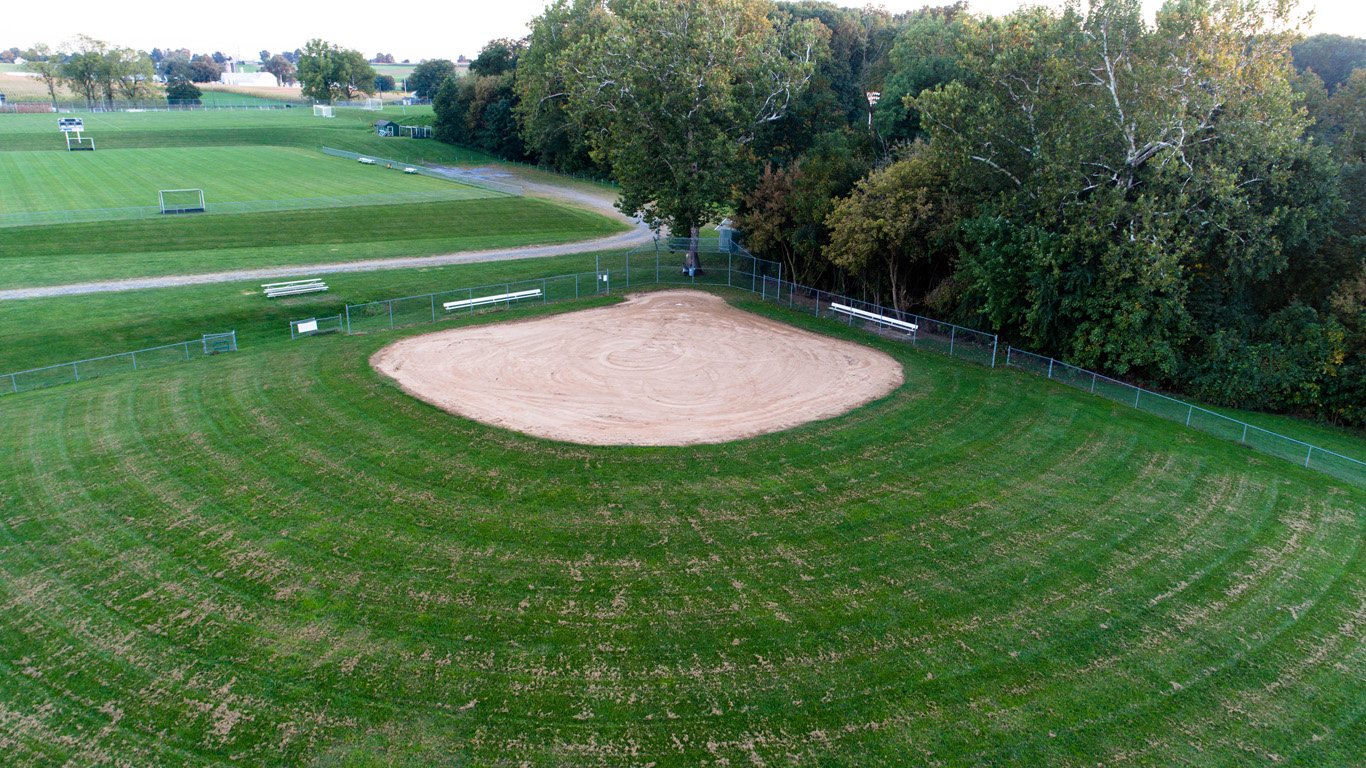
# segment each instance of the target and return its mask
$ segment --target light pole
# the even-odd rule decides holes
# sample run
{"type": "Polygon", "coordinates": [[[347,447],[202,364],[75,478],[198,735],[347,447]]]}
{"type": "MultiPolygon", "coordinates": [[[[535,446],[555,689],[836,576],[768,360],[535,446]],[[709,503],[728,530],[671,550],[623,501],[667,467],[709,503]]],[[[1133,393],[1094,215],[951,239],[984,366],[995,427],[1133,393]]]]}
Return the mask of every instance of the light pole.
{"type": "Polygon", "coordinates": [[[873,110],[880,100],[881,92],[870,91],[865,93],[869,104],[868,124],[870,131],[872,128],[872,122],[873,110]]]}

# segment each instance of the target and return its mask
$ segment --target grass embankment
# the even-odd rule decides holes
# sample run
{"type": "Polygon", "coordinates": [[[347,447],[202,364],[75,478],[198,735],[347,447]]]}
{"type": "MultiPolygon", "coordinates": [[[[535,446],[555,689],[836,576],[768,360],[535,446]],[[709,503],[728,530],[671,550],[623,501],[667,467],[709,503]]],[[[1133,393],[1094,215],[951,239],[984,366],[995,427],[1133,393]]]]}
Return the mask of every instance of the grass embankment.
{"type": "Polygon", "coordinates": [[[186,216],[3,229],[6,246],[0,253],[0,289],[133,277],[212,272],[236,269],[327,263],[581,241],[624,231],[625,225],[590,212],[536,199],[503,197],[455,202],[422,203],[399,206],[334,208],[254,214],[186,216]]]}
{"type": "MultiPolygon", "coordinates": [[[[698,764],[705,761],[897,765],[913,762],[1077,765],[1104,762],[1235,764],[1261,758],[1310,765],[1350,765],[1362,752],[1362,526],[1366,492],[1029,376],[965,365],[742,299],[742,306],[881,347],[905,364],[908,383],[890,397],[838,419],[732,445],[671,449],[586,448],[543,442],[455,418],[409,398],[368,369],[368,354],[400,334],[288,341],[282,322],[342,297],[310,297],[284,306],[218,287],[99,297],[14,304],[29,320],[0,316],[5,338],[72,351],[87,328],[163,327],[167,333],[248,325],[241,354],[0,399],[0,643],[1,739],[14,766],[106,759],[149,764],[698,764]]],[[[393,293],[404,279],[469,284],[546,266],[546,262],[340,278],[339,293],[393,293]]]]}

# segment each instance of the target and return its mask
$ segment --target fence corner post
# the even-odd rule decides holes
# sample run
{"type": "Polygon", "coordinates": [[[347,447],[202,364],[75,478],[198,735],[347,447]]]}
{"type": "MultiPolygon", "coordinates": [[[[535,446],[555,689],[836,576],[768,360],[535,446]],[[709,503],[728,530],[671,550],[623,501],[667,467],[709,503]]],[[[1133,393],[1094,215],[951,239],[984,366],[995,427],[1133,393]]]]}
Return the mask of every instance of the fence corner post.
{"type": "Polygon", "coordinates": [[[996,365],[996,361],[999,338],[997,335],[993,335],[993,344],[991,362],[991,368],[995,369],[996,365]]]}

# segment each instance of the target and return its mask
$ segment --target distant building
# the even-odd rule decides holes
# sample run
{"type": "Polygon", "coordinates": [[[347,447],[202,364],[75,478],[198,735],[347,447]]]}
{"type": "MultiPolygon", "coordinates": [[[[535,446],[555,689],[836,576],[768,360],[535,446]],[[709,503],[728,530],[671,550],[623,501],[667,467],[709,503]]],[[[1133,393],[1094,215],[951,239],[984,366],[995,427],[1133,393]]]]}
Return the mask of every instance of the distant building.
{"type": "Polygon", "coordinates": [[[279,82],[275,75],[268,72],[242,73],[224,72],[220,77],[220,82],[225,85],[264,87],[279,87],[279,82]]]}
{"type": "Polygon", "coordinates": [[[374,123],[376,134],[381,137],[393,137],[398,136],[401,126],[396,122],[385,120],[381,120],[374,123]]]}
{"type": "Polygon", "coordinates": [[[458,76],[463,76],[468,74],[469,72],[471,61],[462,55],[457,58],[455,65],[455,74],[458,76]]]}

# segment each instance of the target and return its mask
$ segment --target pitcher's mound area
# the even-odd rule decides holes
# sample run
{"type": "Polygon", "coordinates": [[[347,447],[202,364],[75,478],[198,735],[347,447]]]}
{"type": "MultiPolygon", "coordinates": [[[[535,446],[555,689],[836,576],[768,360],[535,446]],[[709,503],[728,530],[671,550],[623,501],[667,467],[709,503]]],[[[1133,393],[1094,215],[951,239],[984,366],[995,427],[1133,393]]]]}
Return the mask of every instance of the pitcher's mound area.
{"type": "Polygon", "coordinates": [[[547,438],[594,445],[681,445],[723,442],[781,430],[843,413],[892,391],[904,381],[900,364],[885,354],[856,344],[824,337],[732,308],[721,299],[707,293],[684,290],[634,295],[623,304],[529,321],[455,329],[402,340],[379,350],[370,364],[398,382],[406,392],[461,416],[547,438]]]}

